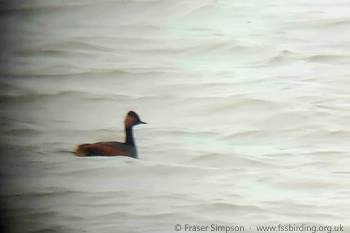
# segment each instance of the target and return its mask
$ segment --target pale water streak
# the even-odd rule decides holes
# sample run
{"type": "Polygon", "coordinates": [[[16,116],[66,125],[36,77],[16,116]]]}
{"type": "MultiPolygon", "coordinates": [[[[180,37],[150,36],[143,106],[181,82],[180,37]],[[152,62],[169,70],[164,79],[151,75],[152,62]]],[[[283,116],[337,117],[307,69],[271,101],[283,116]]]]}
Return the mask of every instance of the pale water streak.
{"type": "Polygon", "coordinates": [[[3,225],[10,232],[174,232],[174,224],[245,226],[245,232],[257,232],[255,227],[283,224],[345,226],[345,232],[350,231],[350,181],[350,95],[349,91],[350,37],[350,2],[345,0],[299,1],[245,1],[211,0],[199,1],[149,0],[27,1],[17,0],[2,6],[0,26],[4,33],[1,38],[0,122],[1,136],[1,202],[3,225]],[[140,160],[120,157],[76,158],[70,152],[78,143],[124,139],[123,124],[124,113],[134,109],[148,125],[136,126],[135,133],[140,160]]]}

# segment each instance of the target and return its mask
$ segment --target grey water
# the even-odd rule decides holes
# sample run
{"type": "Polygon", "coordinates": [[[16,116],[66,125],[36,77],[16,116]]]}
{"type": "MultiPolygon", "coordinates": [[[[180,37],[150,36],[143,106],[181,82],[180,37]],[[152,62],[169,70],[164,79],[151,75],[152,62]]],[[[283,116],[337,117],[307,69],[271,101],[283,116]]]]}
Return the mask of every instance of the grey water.
{"type": "Polygon", "coordinates": [[[211,0],[198,1],[172,0],[122,0],[26,1],[14,0],[2,6],[0,17],[1,39],[0,72],[0,122],[1,138],[0,157],[2,226],[10,232],[175,232],[175,225],[180,224],[184,233],[186,224],[194,226],[244,226],[245,232],[257,232],[256,226],[300,225],[321,226],[345,226],[345,232],[350,231],[350,153],[350,71],[350,2],[345,0],[295,1],[251,0],[247,1],[211,0]],[[135,127],[134,134],[140,158],[111,157],[78,158],[70,152],[80,143],[124,139],[123,119],[128,110],[135,110],[147,124],[135,127]]]}

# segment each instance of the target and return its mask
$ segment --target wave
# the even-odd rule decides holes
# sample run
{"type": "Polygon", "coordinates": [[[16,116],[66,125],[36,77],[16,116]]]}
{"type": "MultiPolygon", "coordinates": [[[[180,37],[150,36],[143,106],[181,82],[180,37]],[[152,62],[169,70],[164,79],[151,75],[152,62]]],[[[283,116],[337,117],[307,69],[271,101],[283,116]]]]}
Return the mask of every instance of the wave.
{"type": "MultiPolygon", "coordinates": [[[[317,19],[306,22],[306,25],[309,25],[313,27],[313,28],[318,27],[322,28],[326,27],[343,26],[349,26],[350,24],[350,18],[348,17],[332,17],[334,18],[317,19]]],[[[305,26],[305,21],[304,24],[305,26]]]]}
{"type": "Polygon", "coordinates": [[[259,137],[259,135],[261,132],[262,131],[257,129],[253,129],[251,130],[247,130],[231,133],[225,135],[221,137],[222,139],[227,140],[247,138],[254,137],[259,137]]]}
{"type": "Polygon", "coordinates": [[[304,132],[303,133],[300,138],[306,140],[315,140],[318,138],[327,138],[327,141],[332,140],[338,140],[339,145],[343,143],[342,142],[350,140],[350,132],[347,130],[331,130],[324,128],[321,127],[320,129],[319,127],[315,129],[310,129],[304,132]]]}
{"type": "Polygon", "coordinates": [[[188,161],[187,163],[193,165],[211,168],[220,168],[235,169],[236,172],[241,169],[247,167],[255,167],[261,169],[275,166],[275,164],[270,164],[270,162],[268,161],[260,160],[247,156],[247,157],[236,155],[232,155],[232,151],[231,153],[206,153],[202,155],[196,157],[188,161]]]}
{"type": "Polygon", "coordinates": [[[16,0],[12,1],[7,1],[3,4],[1,9],[0,12],[5,13],[14,13],[26,11],[46,11],[71,7],[78,6],[88,5],[96,3],[96,0],[77,0],[73,1],[63,0],[58,2],[38,1],[37,1],[16,0]]]}
{"type": "MultiPolygon", "coordinates": [[[[166,74],[178,72],[176,68],[170,65],[163,64],[159,64],[155,65],[141,65],[137,66],[133,65],[128,65],[118,68],[113,67],[109,68],[87,69],[81,69],[78,67],[71,67],[67,69],[60,71],[47,72],[46,70],[29,71],[21,72],[21,70],[14,70],[10,72],[6,72],[0,73],[1,77],[8,79],[28,79],[32,78],[41,79],[50,79],[59,78],[63,80],[65,79],[84,78],[97,78],[102,76],[108,78],[115,78],[113,79],[122,78],[138,78],[134,75],[154,76],[158,76],[166,74]]],[[[55,67],[51,67],[47,69],[50,70],[55,67]]]]}
{"type": "Polygon", "coordinates": [[[78,191],[67,189],[63,187],[51,187],[47,186],[47,187],[40,189],[23,190],[23,192],[19,190],[15,191],[10,191],[8,190],[1,193],[1,196],[4,197],[9,198],[14,200],[19,199],[26,197],[27,198],[36,197],[40,198],[41,197],[48,197],[65,195],[74,194],[79,194],[80,192],[78,191]]]}
{"type": "Polygon", "coordinates": [[[330,63],[343,64],[348,64],[349,57],[347,55],[343,54],[326,54],[328,53],[321,54],[323,53],[311,55],[293,52],[289,50],[280,50],[277,55],[276,55],[270,58],[265,62],[261,63],[261,64],[265,66],[276,65],[280,66],[281,65],[288,64],[289,66],[294,62],[303,62],[303,61],[326,64],[330,63]]]}
{"type": "Polygon", "coordinates": [[[288,62],[289,66],[292,62],[298,61],[301,61],[302,59],[301,55],[296,53],[289,50],[280,50],[277,55],[275,55],[266,62],[265,65],[278,65],[287,64],[288,62]]]}
{"type": "Polygon", "coordinates": [[[237,112],[244,109],[248,110],[249,109],[256,111],[260,111],[273,113],[273,112],[278,110],[283,103],[279,103],[277,99],[273,100],[265,98],[260,98],[250,97],[246,95],[233,95],[235,96],[223,97],[216,97],[208,98],[207,103],[203,108],[206,112],[212,112],[216,113],[222,111],[226,111],[233,110],[237,112]]]}
{"type": "MultiPolygon", "coordinates": [[[[26,136],[37,136],[42,134],[43,130],[36,128],[37,129],[31,128],[17,128],[13,129],[3,130],[2,133],[4,133],[8,135],[15,136],[15,135],[23,137],[26,136]]],[[[28,127],[27,125],[26,127],[28,127]]]]}
{"type": "Polygon", "coordinates": [[[344,55],[330,54],[320,54],[316,55],[312,55],[305,58],[303,59],[310,62],[322,63],[326,63],[326,64],[330,63],[343,64],[348,64],[349,62],[349,57],[344,55]]]}
{"type": "Polygon", "coordinates": [[[115,93],[104,93],[96,92],[94,93],[86,91],[76,90],[53,90],[43,89],[31,90],[27,88],[20,87],[16,87],[12,86],[13,87],[7,88],[0,93],[0,102],[10,102],[14,101],[29,102],[44,98],[48,98],[73,97],[77,97],[85,99],[95,100],[106,99],[110,99],[124,101],[129,99],[136,98],[131,96],[115,93]]]}
{"type": "Polygon", "coordinates": [[[256,214],[260,213],[262,214],[266,211],[258,206],[252,205],[236,204],[232,203],[222,202],[210,202],[212,203],[204,204],[198,204],[191,207],[195,209],[200,212],[206,211],[210,211],[212,213],[217,213],[215,212],[222,213],[228,212],[231,214],[235,213],[239,213],[243,214],[245,213],[249,214],[253,213],[256,214]]]}

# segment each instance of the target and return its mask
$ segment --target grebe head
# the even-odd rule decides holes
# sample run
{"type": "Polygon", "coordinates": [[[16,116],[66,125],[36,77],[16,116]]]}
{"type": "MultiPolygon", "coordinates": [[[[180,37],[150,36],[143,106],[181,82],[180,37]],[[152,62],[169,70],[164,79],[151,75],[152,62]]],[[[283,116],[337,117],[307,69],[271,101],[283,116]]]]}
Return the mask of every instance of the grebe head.
{"type": "Polygon", "coordinates": [[[130,128],[136,125],[141,124],[148,124],[145,122],[141,121],[138,115],[133,111],[129,111],[126,116],[124,121],[125,125],[126,128],[130,128]]]}

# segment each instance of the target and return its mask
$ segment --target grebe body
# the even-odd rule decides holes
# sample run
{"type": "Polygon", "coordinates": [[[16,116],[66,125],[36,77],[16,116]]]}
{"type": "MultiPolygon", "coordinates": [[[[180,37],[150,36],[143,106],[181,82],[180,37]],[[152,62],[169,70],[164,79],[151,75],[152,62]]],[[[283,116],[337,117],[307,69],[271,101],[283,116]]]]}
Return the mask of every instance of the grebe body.
{"type": "Polygon", "coordinates": [[[129,111],[126,116],[124,121],[125,129],[125,143],[115,141],[111,141],[91,143],[87,143],[78,145],[74,151],[74,154],[78,156],[126,156],[134,158],[137,158],[137,151],[135,142],[133,136],[133,127],[140,124],[148,124],[145,122],[141,121],[138,115],[133,111],[129,111]]]}

